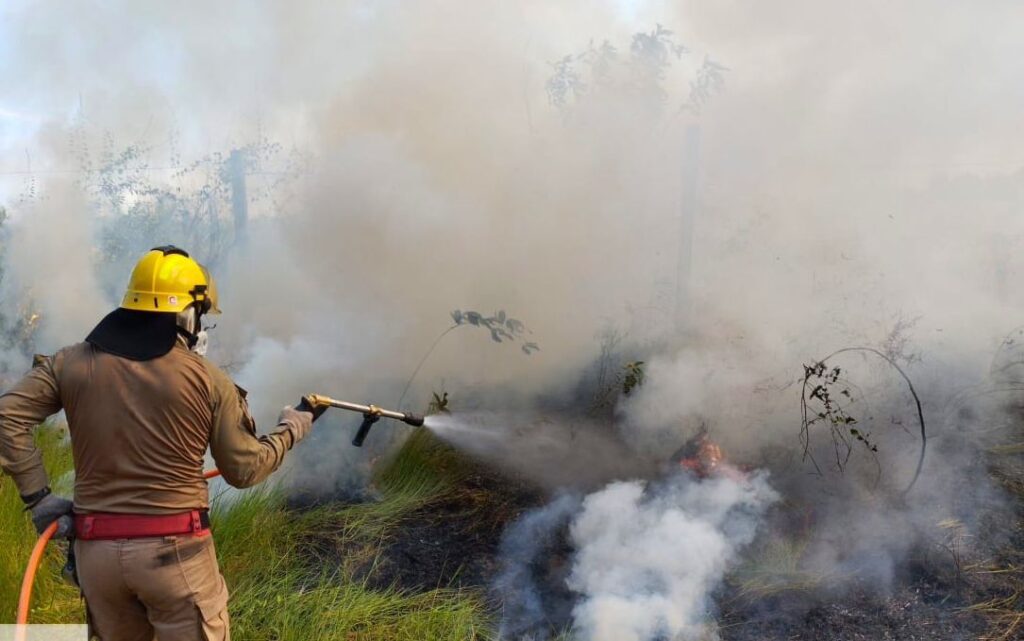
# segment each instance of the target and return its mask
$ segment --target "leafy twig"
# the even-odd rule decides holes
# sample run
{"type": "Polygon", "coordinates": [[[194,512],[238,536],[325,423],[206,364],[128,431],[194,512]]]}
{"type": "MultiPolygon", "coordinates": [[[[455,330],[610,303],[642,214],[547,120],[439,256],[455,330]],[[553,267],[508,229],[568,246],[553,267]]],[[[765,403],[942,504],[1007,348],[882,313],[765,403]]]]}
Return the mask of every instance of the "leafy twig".
{"type": "Polygon", "coordinates": [[[623,395],[628,396],[637,388],[643,385],[645,378],[645,361],[632,361],[624,365],[623,370],[622,391],[623,395]]]}
{"type": "MultiPolygon", "coordinates": [[[[914,400],[920,426],[921,447],[914,475],[902,494],[908,493],[918,480],[922,469],[926,451],[927,437],[926,428],[921,401],[908,375],[891,357],[876,349],[868,347],[851,347],[838,350],[810,366],[804,365],[804,377],[801,393],[801,439],[804,445],[804,457],[809,458],[820,475],[821,471],[810,450],[810,429],[815,423],[826,421],[830,422],[833,440],[836,445],[837,463],[842,470],[841,446],[850,447],[846,437],[838,427],[845,426],[852,437],[865,445],[871,453],[877,453],[877,447],[868,440],[869,435],[856,428],[856,420],[847,414],[841,404],[832,397],[830,387],[839,380],[841,369],[836,367],[829,370],[826,364],[828,360],[843,353],[856,352],[872,354],[882,359],[895,369],[904,380],[914,400]],[[812,413],[807,405],[810,398],[822,403],[822,411],[812,413]],[[812,381],[820,381],[812,386],[812,381]]],[[[846,451],[846,461],[850,457],[846,451]]]]}

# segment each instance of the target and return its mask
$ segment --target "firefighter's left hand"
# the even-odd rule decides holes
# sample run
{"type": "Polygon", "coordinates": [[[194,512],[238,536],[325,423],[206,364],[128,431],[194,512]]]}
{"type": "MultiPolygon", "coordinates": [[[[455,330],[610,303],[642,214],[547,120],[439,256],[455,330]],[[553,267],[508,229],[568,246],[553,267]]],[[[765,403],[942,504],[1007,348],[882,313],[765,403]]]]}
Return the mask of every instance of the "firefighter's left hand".
{"type": "Polygon", "coordinates": [[[37,531],[40,535],[54,520],[59,522],[58,528],[54,535],[55,539],[67,538],[73,534],[74,527],[72,515],[73,502],[67,499],[50,494],[34,505],[31,509],[32,521],[37,531]]]}

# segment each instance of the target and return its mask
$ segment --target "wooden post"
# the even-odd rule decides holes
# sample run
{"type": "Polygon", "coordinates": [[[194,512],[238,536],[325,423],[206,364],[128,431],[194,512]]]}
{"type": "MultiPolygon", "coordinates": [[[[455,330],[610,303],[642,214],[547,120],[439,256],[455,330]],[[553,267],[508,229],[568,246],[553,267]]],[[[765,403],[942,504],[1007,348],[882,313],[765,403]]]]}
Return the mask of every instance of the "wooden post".
{"type": "Polygon", "coordinates": [[[245,164],[244,152],[237,150],[232,150],[228,162],[228,171],[230,180],[235,237],[234,241],[235,245],[240,245],[245,243],[247,233],[248,215],[248,205],[246,187],[245,164]]]}
{"type": "Polygon", "coordinates": [[[677,331],[686,331],[692,321],[692,284],[694,223],[698,207],[698,176],[700,133],[699,125],[689,125],[686,130],[683,153],[682,174],[682,189],[680,219],[680,240],[677,267],[677,279],[675,321],[677,331]]]}

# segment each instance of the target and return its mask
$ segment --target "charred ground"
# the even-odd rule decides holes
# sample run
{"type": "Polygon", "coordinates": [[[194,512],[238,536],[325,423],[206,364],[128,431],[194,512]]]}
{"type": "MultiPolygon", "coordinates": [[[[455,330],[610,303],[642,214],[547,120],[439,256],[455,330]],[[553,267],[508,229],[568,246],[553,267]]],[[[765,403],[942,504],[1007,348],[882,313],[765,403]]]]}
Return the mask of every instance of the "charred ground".
{"type": "Polygon", "coordinates": [[[478,464],[470,464],[459,484],[438,498],[412,511],[401,520],[393,537],[389,537],[382,541],[377,558],[357,569],[357,574],[372,586],[380,588],[396,585],[406,589],[420,590],[441,587],[487,589],[500,567],[498,555],[502,531],[525,511],[544,503],[543,491],[524,482],[478,464]]]}
{"type": "MultiPolygon", "coordinates": [[[[839,589],[805,577],[777,577],[773,582],[752,584],[738,570],[715,592],[711,612],[716,612],[723,641],[778,639],[898,640],[996,639],[1006,641],[1024,636],[1021,600],[1024,590],[1024,479],[1021,450],[1002,447],[982,453],[991,475],[1015,501],[1012,512],[994,511],[983,518],[976,541],[955,550],[940,541],[919,544],[912,555],[900,565],[889,589],[880,591],[875,582],[850,580],[839,589]]],[[[371,536],[339,535],[347,526],[323,530],[310,538],[319,563],[347,568],[354,578],[374,590],[398,589],[412,594],[445,587],[479,595],[487,601],[496,621],[508,606],[492,588],[503,566],[500,556],[503,532],[523,514],[550,501],[550,492],[466,457],[422,432],[389,465],[406,465],[405,457],[426,466],[435,480],[444,479],[432,491],[400,507],[371,536]]],[[[573,558],[566,522],[528,570],[549,604],[541,634],[554,636],[568,627],[574,594],[564,585],[573,558]]],[[[317,502],[343,510],[387,504],[401,488],[386,470],[375,479],[376,495],[320,497],[317,502]]],[[[778,526],[802,520],[783,504],[751,550],[789,535],[778,526]]],[[[293,507],[309,508],[308,497],[293,507]]]]}

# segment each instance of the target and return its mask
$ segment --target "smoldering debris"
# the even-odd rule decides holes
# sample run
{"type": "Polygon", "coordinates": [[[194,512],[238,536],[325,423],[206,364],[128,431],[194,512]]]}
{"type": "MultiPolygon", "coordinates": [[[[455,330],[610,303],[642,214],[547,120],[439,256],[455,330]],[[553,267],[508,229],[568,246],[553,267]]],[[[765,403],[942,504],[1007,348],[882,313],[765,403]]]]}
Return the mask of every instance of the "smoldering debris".
{"type": "Polygon", "coordinates": [[[618,481],[581,499],[567,494],[522,517],[508,529],[502,543],[503,569],[495,585],[504,602],[500,639],[533,641],[547,638],[550,633],[571,628],[575,637],[587,641],[648,641],[652,639],[707,639],[716,634],[715,607],[710,598],[730,568],[738,561],[740,551],[753,540],[764,512],[779,498],[762,472],[741,480],[721,475],[700,479],[679,471],[658,482],[618,481]]]}
{"type": "MultiPolygon", "coordinates": [[[[529,570],[535,583],[544,569],[567,558],[572,570],[540,593],[564,600],[567,592],[576,600],[570,616],[560,619],[547,612],[542,620],[556,629],[571,626],[583,638],[690,639],[713,638],[722,581],[738,564],[744,564],[725,591],[732,601],[730,615],[762,618],[784,629],[801,630],[814,616],[827,616],[842,626],[841,603],[854,603],[856,618],[875,608],[892,608],[891,599],[907,599],[899,625],[923,624],[959,631],[980,629],[976,617],[953,621],[957,608],[965,607],[962,572],[963,558],[984,559],[1006,541],[1006,535],[984,523],[1010,523],[1017,508],[994,483],[987,470],[986,443],[1013,441],[1020,428],[1003,381],[994,381],[999,400],[979,390],[961,365],[924,367],[918,359],[905,364],[906,372],[896,372],[883,360],[855,357],[843,362],[844,404],[878,447],[859,447],[843,464],[821,470],[801,457],[799,363],[793,366],[794,382],[787,388],[755,392],[753,382],[764,379],[737,360],[707,363],[693,356],[700,346],[671,357],[653,357],[643,385],[619,400],[618,427],[632,437],[627,443],[638,450],[670,452],[690,433],[723,440],[724,459],[744,469],[771,467],[773,486],[738,499],[737,521],[719,518],[721,513],[693,508],[683,489],[711,487],[701,482],[686,486],[658,480],[617,482],[588,496],[581,511],[564,518],[561,546],[539,545],[533,558],[519,559],[520,578],[529,570]],[[645,562],[645,549],[658,546],[657,532],[671,532],[676,524],[693,542],[709,532],[710,541],[697,543],[710,567],[688,567],[683,544],[664,547],[645,562]],[[907,491],[919,465],[921,446],[918,399],[932,416],[929,449],[917,484],[907,491]],[[942,418],[943,403],[960,397],[961,411],[942,418]],[[761,597],[779,605],[770,612],[758,610],[761,597]],[[694,582],[673,582],[674,571],[687,574],[694,582]],[[583,527],[586,506],[591,506],[592,528],[583,527]],[[789,450],[789,457],[768,457],[771,449],[789,450]],[[962,399],[962,389],[975,389],[973,402],[962,399]],[[673,510],[684,510],[688,522],[680,524],[673,510]],[[747,549],[759,527],[762,536],[758,545],[747,549]],[[909,392],[904,374],[914,379],[914,393],[909,392]],[[598,560],[587,566],[587,550],[598,560]],[[621,589],[632,580],[641,587],[621,589]]],[[[533,586],[512,611],[534,613],[523,620],[537,621],[533,586]]],[[[484,424],[464,429],[467,441],[479,437],[472,432],[488,427],[484,424]]],[[[489,433],[492,446],[506,434],[499,429],[489,433]]],[[[744,638],[745,630],[736,628],[727,637],[744,638]]],[[[522,638],[542,638],[535,629],[522,638]]],[[[821,451],[831,451],[832,444],[825,440],[821,451]]],[[[661,476],[670,468],[653,466],[661,476]]],[[[742,474],[731,477],[742,487],[742,474]]]]}

